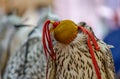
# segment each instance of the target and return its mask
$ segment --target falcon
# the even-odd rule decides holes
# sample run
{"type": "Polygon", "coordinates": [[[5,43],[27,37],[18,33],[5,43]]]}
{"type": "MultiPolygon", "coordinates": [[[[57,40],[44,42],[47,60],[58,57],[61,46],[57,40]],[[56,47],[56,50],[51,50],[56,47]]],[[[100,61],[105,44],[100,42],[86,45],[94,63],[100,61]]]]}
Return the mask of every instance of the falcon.
{"type": "Polygon", "coordinates": [[[42,40],[44,51],[45,54],[47,58],[47,64],[46,75],[46,79],[115,79],[115,72],[112,55],[108,45],[106,44],[101,40],[97,38],[92,30],[88,25],[84,23],[76,24],[72,21],[71,20],[67,20],[57,21],[47,20],[44,25],[43,29],[42,40]],[[56,41],[54,45],[52,42],[53,38],[56,41]]]}

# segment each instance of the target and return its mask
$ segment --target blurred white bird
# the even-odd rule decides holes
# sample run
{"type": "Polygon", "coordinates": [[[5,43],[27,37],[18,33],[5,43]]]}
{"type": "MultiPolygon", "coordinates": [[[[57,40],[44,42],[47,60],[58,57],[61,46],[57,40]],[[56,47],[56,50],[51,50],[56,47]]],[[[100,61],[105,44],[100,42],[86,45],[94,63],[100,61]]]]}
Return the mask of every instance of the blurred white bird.
{"type": "Polygon", "coordinates": [[[8,16],[1,13],[0,18],[0,68],[1,74],[4,70],[4,68],[6,64],[8,59],[9,59],[10,53],[10,49],[9,49],[11,42],[14,37],[14,35],[17,31],[17,29],[13,26],[19,24],[22,22],[20,17],[19,17],[15,15],[10,15],[8,16]]]}
{"type": "Polygon", "coordinates": [[[59,19],[56,15],[49,13],[45,11],[45,13],[41,16],[39,21],[38,22],[38,26],[33,29],[29,34],[27,40],[26,38],[26,42],[22,45],[21,46],[19,50],[17,50],[17,52],[12,56],[11,57],[7,65],[7,67],[4,74],[4,78],[2,79],[46,79],[46,58],[43,52],[43,48],[41,40],[41,33],[42,35],[41,29],[43,25],[43,22],[47,19],[59,20],[59,19]]]}

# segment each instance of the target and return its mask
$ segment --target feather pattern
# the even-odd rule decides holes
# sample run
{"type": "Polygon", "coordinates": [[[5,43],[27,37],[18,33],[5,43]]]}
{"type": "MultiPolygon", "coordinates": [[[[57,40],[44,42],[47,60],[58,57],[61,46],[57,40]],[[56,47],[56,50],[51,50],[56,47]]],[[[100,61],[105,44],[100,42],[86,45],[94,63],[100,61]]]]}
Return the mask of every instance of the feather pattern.
{"type": "Polygon", "coordinates": [[[43,48],[41,40],[41,28],[43,24],[44,20],[48,19],[59,20],[59,18],[55,15],[51,13],[50,14],[46,13],[44,16],[43,15],[39,21],[38,27],[36,27],[29,33],[27,38],[17,51],[17,52],[14,53],[10,58],[8,63],[7,64],[6,71],[5,69],[4,78],[2,79],[46,79],[46,66],[47,61],[45,56],[43,52],[43,48]]]}
{"type": "MultiPolygon", "coordinates": [[[[50,79],[97,79],[97,78],[94,67],[92,62],[90,52],[89,54],[89,49],[87,45],[87,35],[86,35],[80,31],[77,36],[70,44],[66,45],[62,44],[58,42],[54,46],[54,50],[56,54],[56,61],[54,61],[50,58],[49,57],[48,64],[48,73],[47,78],[50,79]]],[[[100,48],[100,50],[98,51],[94,49],[95,55],[95,57],[97,61],[101,76],[101,79],[114,79],[115,73],[113,61],[110,49],[109,48],[104,42],[96,38],[98,44],[100,48]]],[[[93,33],[92,29],[89,30],[93,33]]],[[[87,29],[88,27],[87,25],[87,27],[85,26],[87,29]]]]}

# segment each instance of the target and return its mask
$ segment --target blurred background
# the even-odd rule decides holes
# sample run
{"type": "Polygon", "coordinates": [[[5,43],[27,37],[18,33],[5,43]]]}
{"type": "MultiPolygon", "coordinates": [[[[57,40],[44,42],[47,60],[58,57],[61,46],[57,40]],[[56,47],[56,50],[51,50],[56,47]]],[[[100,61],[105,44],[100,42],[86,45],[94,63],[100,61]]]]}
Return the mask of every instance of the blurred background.
{"type": "MultiPolygon", "coordinates": [[[[114,60],[116,74],[120,76],[120,0],[0,0],[0,69],[1,73],[3,72],[7,62],[9,58],[20,46],[26,38],[28,33],[36,26],[39,24],[42,24],[41,20],[45,19],[45,15],[46,16],[54,14],[62,20],[65,19],[70,19],[78,23],[82,21],[85,22],[92,27],[95,33],[98,38],[104,40],[107,44],[112,45],[114,46],[111,49],[114,60]],[[27,24],[27,28],[26,26],[27,24]]],[[[120,79],[120,77],[118,78],[119,79],[120,79]]]]}

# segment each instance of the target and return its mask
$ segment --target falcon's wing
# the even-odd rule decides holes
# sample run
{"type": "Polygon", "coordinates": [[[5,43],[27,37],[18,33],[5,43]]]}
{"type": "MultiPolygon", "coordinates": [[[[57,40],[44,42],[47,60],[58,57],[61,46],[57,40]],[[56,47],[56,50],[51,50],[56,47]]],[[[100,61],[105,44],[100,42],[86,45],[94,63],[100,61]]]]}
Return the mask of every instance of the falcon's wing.
{"type": "Polygon", "coordinates": [[[106,60],[106,64],[105,63],[106,70],[109,78],[109,79],[114,79],[115,76],[114,62],[113,62],[112,54],[109,48],[106,48],[107,52],[105,53],[105,60],[106,60]],[[109,52],[107,53],[107,52],[109,52]]]}
{"type": "Polygon", "coordinates": [[[102,48],[102,50],[100,51],[104,52],[104,59],[105,65],[104,63],[105,67],[106,70],[105,70],[107,74],[108,79],[114,79],[115,77],[115,72],[114,63],[111,51],[110,52],[109,46],[107,46],[104,42],[100,41],[99,43],[102,48]]]}

